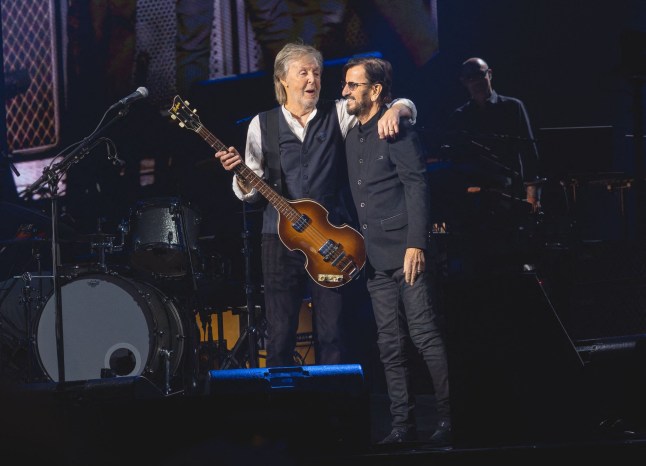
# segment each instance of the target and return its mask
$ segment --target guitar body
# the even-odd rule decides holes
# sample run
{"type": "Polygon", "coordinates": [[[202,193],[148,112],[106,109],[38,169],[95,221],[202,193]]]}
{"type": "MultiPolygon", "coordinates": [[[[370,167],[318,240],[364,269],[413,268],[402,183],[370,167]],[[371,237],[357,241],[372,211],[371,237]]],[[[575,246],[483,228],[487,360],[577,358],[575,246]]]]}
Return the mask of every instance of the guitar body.
{"type": "MultiPolygon", "coordinates": [[[[240,176],[249,186],[254,188],[272,204],[279,214],[278,231],[280,239],[288,249],[301,251],[306,257],[305,269],[313,280],[321,286],[331,288],[342,286],[356,277],[365,265],[366,257],[363,235],[348,225],[336,226],[331,224],[328,219],[328,211],[319,203],[310,199],[288,200],[278,194],[261,178],[242,162],[234,168],[236,176],[240,176]]],[[[180,127],[184,127],[197,133],[212,147],[217,150],[226,150],[226,146],[201,124],[195,110],[190,110],[188,102],[176,96],[169,111],[171,118],[179,120],[180,127]]]]}
{"type": "Polygon", "coordinates": [[[330,288],[341,286],[351,280],[356,274],[350,270],[346,271],[326,260],[319,250],[328,238],[334,238],[352,263],[361,270],[365,264],[366,257],[364,241],[362,235],[348,225],[335,226],[328,221],[328,211],[316,201],[307,199],[287,201],[293,208],[310,219],[311,223],[303,232],[297,231],[286,217],[279,214],[278,225],[278,233],[281,240],[288,249],[301,251],[306,257],[305,267],[308,273],[317,284],[330,288]],[[314,236],[308,232],[310,228],[315,229],[318,233],[314,236]]]}

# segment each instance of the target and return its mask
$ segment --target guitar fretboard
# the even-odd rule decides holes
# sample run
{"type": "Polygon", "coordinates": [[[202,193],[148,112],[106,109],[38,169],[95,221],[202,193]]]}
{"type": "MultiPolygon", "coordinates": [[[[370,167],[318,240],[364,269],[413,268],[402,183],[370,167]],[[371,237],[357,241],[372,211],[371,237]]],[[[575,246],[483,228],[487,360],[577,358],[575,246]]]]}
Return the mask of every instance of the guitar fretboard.
{"type": "MultiPolygon", "coordinates": [[[[262,195],[284,216],[292,223],[297,222],[301,214],[288,203],[287,200],[274,191],[268,184],[243,162],[233,169],[238,176],[242,177],[246,183],[256,189],[262,195]]],[[[196,131],[209,145],[217,151],[228,150],[226,146],[204,126],[200,125],[196,131]]]]}

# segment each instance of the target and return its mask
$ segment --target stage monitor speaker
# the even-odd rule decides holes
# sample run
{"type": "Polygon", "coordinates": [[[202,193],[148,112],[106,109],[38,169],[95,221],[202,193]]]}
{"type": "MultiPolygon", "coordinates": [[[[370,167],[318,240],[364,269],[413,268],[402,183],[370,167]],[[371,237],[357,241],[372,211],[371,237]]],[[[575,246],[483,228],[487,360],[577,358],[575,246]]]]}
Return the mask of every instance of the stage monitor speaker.
{"type": "Polygon", "coordinates": [[[546,440],[571,432],[583,421],[580,414],[586,407],[579,388],[583,372],[583,362],[545,293],[541,283],[535,274],[520,273],[460,281],[449,284],[447,294],[448,347],[453,425],[456,444],[471,445],[481,443],[491,445],[515,442],[546,440]]]}
{"type": "Polygon", "coordinates": [[[644,369],[646,361],[646,334],[636,334],[627,336],[592,339],[577,342],[577,350],[586,364],[586,390],[594,396],[596,410],[599,414],[601,429],[607,429],[609,434],[620,434],[622,430],[643,431],[646,427],[646,400],[644,396],[646,389],[646,373],[644,369]]]}
{"type": "Polygon", "coordinates": [[[328,365],[216,370],[210,371],[206,383],[206,393],[215,403],[217,411],[213,414],[224,429],[221,433],[236,441],[260,438],[273,445],[285,444],[293,457],[300,458],[313,455],[320,456],[343,453],[358,453],[366,450],[370,444],[370,429],[369,400],[361,366],[356,364],[328,365]]]}

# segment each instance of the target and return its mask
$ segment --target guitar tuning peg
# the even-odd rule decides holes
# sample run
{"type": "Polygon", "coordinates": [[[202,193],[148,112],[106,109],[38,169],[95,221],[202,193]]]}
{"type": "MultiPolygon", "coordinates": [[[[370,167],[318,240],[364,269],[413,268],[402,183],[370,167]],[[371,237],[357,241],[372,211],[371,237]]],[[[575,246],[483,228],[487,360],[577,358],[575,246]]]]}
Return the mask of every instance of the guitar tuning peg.
{"type": "Polygon", "coordinates": [[[181,123],[180,121],[179,126],[183,128],[185,127],[185,124],[182,122],[181,123]]]}
{"type": "Polygon", "coordinates": [[[185,100],[184,103],[186,106],[190,106],[190,104],[188,100],[185,100]]]}
{"type": "Polygon", "coordinates": [[[170,118],[174,120],[177,119],[176,115],[172,114],[170,114],[170,118]]]}

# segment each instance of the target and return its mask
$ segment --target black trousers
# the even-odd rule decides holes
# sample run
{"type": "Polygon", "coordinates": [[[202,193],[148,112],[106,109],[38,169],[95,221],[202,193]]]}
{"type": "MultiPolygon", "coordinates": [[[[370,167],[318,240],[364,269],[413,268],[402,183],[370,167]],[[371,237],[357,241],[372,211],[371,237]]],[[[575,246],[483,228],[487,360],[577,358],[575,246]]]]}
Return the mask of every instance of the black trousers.
{"type": "Polygon", "coordinates": [[[305,255],[299,251],[291,251],[282,243],[278,235],[262,234],[262,262],[264,287],[265,314],[267,321],[267,366],[295,366],[294,355],[300,310],[303,300],[310,295],[313,311],[313,325],[315,360],[317,364],[342,364],[344,357],[344,342],[342,322],[343,298],[341,288],[325,288],[315,283],[305,269],[305,255]]]}
{"type": "Polygon", "coordinates": [[[423,272],[417,279],[413,286],[406,284],[402,268],[390,271],[381,271],[369,270],[367,284],[371,299],[377,327],[378,337],[377,341],[381,360],[384,367],[393,428],[415,428],[415,398],[411,390],[410,374],[406,351],[406,341],[410,340],[423,357],[431,376],[435,393],[438,419],[450,421],[450,413],[448,362],[442,327],[432,300],[432,289],[428,272],[423,272]]]}

